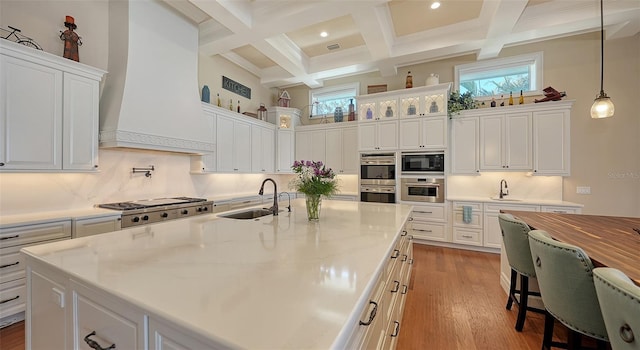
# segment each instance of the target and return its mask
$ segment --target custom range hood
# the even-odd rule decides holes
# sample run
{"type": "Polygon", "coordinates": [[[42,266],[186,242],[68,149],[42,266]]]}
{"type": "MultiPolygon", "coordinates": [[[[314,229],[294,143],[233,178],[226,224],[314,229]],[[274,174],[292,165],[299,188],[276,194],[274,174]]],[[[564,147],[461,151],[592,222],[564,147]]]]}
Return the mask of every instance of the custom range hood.
{"type": "Polygon", "coordinates": [[[200,100],[198,82],[198,27],[159,0],[109,0],[109,51],[108,70],[100,105],[100,148],[121,147],[199,154],[214,152],[213,133],[213,121],[204,116],[200,100]]]}

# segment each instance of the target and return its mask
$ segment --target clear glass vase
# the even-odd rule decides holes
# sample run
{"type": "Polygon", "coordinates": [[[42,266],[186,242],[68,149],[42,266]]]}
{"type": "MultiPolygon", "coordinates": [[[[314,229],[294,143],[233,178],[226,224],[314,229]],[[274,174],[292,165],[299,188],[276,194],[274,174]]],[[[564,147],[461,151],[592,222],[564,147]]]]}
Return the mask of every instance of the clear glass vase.
{"type": "Polygon", "coordinates": [[[319,221],[320,216],[321,204],[322,202],[321,195],[311,194],[306,194],[306,205],[308,220],[311,221],[319,221]]]}

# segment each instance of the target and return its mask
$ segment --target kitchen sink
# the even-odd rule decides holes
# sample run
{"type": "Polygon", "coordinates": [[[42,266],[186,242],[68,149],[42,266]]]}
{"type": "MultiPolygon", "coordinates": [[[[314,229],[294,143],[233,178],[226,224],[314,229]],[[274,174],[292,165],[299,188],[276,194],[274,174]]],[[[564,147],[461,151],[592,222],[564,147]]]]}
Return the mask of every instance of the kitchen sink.
{"type": "Polygon", "coordinates": [[[520,199],[512,198],[508,198],[490,197],[491,200],[500,201],[507,201],[514,202],[523,201],[520,199]]]}
{"type": "MultiPolygon", "coordinates": [[[[233,213],[218,215],[221,217],[244,220],[254,219],[273,214],[270,210],[264,209],[257,209],[253,208],[255,209],[250,209],[242,211],[234,212],[233,213]]],[[[278,211],[282,213],[282,210],[278,211]]]]}

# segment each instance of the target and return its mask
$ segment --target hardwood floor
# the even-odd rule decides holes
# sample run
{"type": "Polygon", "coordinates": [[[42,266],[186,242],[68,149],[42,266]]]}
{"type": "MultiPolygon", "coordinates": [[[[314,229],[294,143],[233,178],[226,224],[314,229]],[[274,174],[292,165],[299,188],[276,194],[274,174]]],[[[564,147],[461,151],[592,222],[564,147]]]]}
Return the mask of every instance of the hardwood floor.
{"type": "MultiPolygon", "coordinates": [[[[514,328],[517,311],[517,305],[510,310],[505,309],[506,295],[499,285],[499,274],[500,266],[499,255],[424,245],[414,244],[414,264],[400,333],[397,345],[398,350],[432,349],[437,350],[480,350],[485,349],[540,350],[544,320],[543,315],[528,313],[523,332],[516,332],[514,328]]],[[[0,350],[24,350],[24,322],[0,330],[0,350]]],[[[557,325],[559,340],[564,340],[567,332],[557,325]]]]}

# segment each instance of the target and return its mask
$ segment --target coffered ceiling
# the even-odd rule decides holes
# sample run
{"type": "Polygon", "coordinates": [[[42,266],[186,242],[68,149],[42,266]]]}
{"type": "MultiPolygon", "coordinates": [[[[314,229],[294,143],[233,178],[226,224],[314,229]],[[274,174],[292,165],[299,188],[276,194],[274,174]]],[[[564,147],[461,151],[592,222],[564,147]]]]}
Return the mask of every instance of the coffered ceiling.
{"type": "MultiPolygon", "coordinates": [[[[323,86],[324,80],[371,71],[380,71],[382,76],[397,75],[397,69],[404,66],[473,53],[480,60],[496,57],[504,47],[596,31],[600,29],[600,2],[596,0],[440,0],[441,6],[431,10],[433,0],[193,0],[163,0],[200,25],[200,54],[222,56],[256,75],[265,87],[283,87],[300,84],[314,88],[323,86]]],[[[604,16],[606,39],[630,36],[640,33],[640,0],[604,0],[604,16]]]]}

